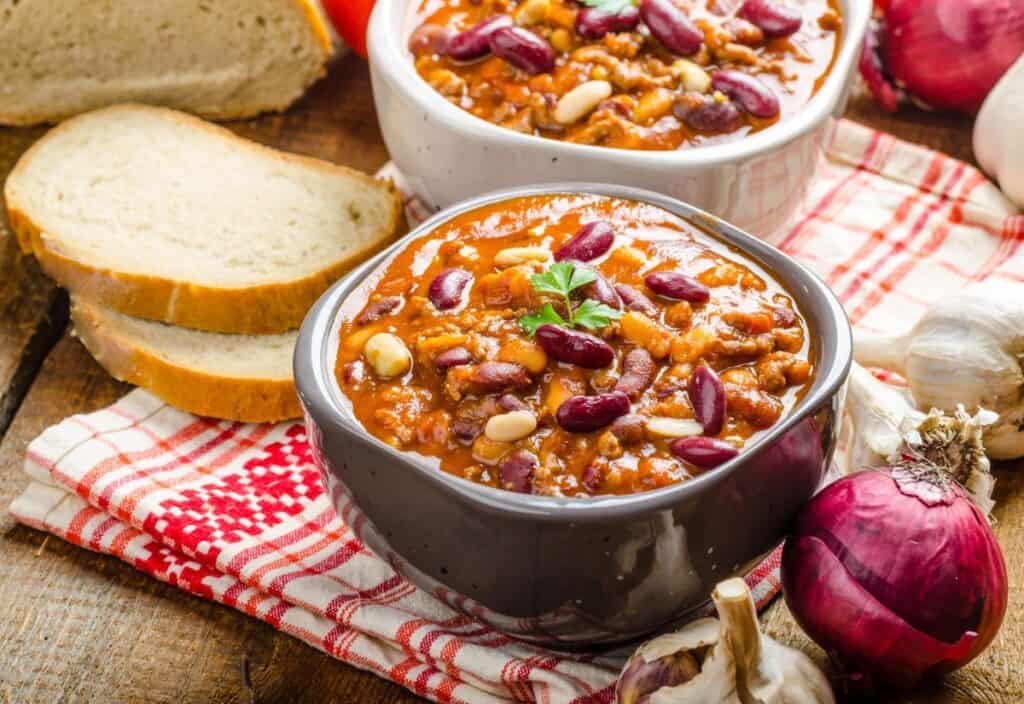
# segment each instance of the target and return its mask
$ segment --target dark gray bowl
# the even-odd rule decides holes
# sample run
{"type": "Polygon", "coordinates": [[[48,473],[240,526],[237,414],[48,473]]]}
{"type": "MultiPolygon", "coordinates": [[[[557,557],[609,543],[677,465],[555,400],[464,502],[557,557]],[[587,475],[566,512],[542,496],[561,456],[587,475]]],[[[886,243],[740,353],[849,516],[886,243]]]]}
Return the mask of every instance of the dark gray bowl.
{"type": "Polygon", "coordinates": [[[304,320],[295,355],[294,370],[313,453],[340,514],[367,545],[409,579],[447,603],[503,631],[540,644],[564,648],[596,647],[632,641],[679,620],[705,603],[716,582],[744,572],[779,544],[791,519],[817,489],[825,474],[837,433],[840,392],[851,362],[851,333],[842,307],[828,288],[813,274],[774,248],[700,210],[655,193],[608,185],[569,183],[502,191],[475,198],[438,214],[390,248],[360,266],[326,292],[304,320]],[[525,195],[580,192],[649,202],[707,230],[775,273],[792,295],[808,321],[818,369],[812,387],[792,413],[736,459],[685,483],[631,496],[570,499],[522,495],[481,486],[430,467],[417,456],[400,452],[370,436],[354,417],[334,375],[342,302],[367,276],[409,242],[452,217],[480,206],[525,195]]]}

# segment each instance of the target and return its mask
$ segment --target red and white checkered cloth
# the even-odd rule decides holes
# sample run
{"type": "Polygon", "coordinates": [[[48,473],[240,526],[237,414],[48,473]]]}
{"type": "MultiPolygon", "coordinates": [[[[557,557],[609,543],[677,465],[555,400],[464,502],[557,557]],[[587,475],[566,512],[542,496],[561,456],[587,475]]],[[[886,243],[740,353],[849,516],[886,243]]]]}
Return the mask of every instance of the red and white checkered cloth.
{"type": "MultiPolygon", "coordinates": [[[[105,410],[68,419],[44,432],[27,450],[26,468],[32,482],[10,509],[19,520],[80,546],[119,557],[144,572],[204,598],[213,599],[257,617],[346,662],[388,678],[425,697],[442,702],[538,701],[552,704],[611,701],[618,659],[558,655],[523,644],[456,612],[403,579],[365,548],[331,507],[323,491],[301,424],[253,425],[205,420],[176,410],[139,389],[105,410]]],[[[830,137],[827,157],[805,211],[776,244],[817,270],[842,299],[855,325],[877,330],[903,328],[921,314],[927,302],[972,280],[993,277],[1024,280],[1024,221],[978,171],[956,160],[843,121],[830,137]]],[[[762,606],[778,592],[777,554],[748,578],[762,606]]]]}

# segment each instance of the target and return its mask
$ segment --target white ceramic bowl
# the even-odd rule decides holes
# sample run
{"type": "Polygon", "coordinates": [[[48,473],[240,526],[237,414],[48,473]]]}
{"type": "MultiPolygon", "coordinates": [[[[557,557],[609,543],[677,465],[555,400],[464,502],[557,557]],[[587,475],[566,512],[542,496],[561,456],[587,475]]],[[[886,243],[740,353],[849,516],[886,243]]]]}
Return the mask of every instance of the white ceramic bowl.
{"type": "Polygon", "coordinates": [[[842,45],[828,80],[801,112],[766,130],[730,143],[675,151],[638,151],[567,143],[521,134],[474,117],[440,97],[416,72],[406,43],[413,26],[411,16],[420,0],[377,0],[368,29],[369,59],[378,118],[392,159],[407,178],[410,186],[428,205],[441,208],[484,192],[528,184],[563,181],[603,182],[654,190],[702,208],[748,231],[763,235],[778,231],[791,219],[813,179],[824,135],[832,118],[843,113],[871,11],[871,0],[840,0],[844,21],[842,45]]]}

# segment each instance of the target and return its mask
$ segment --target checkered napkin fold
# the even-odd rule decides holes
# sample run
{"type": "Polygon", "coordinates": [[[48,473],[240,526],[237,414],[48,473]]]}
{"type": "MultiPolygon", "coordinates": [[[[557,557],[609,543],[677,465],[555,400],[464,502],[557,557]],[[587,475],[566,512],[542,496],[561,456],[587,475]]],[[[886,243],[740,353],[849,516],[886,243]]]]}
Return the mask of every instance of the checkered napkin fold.
{"type": "MultiPolygon", "coordinates": [[[[105,410],[68,419],[44,432],[28,449],[25,466],[32,483],[10,508],[19,521],[86,548],[116,556],[142,571],[196,595],[242,610],[352,665],[372,671],[430,699],[445,702],[543,701],[555,704],[611,701],[619,660],[561,655],[525,645],[458,613],[403,579],[359,542],[325,497],[301,424],[253,425],[200,419],[170,407],[139,389],[105,410]]],[[[1024,279],[1024,221],[981,174],[963,163],[848,122],[840,122],[827,141],[827,155],[808,203],[793,227],[773,242],[817,271],[841,298],[853,323],[869,331],[897,330],[916,319],[929,301],[972,280],[991,278],[1024,279]]],[[[777,553],[747,578],[761,606],[778,592],[777,553]]]]}

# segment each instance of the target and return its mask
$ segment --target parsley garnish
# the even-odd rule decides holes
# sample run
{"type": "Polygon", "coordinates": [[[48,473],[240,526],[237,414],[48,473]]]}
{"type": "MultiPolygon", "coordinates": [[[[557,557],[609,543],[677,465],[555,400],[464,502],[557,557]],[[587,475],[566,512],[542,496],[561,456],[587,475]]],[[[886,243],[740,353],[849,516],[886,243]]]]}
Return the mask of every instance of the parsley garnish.
{"type": "Polygon", "coordinates": [[[605,14],[612,15],[617,15],[622,13],[627,7],[636,5],[635,0],[581,0],[582,4],[595,9],[605,14]]]}
{"type": "Polygon", "coordinates": [[[604,304],[592,299],[586,299],[573,313],[572,318],[575,325],[592,330],[598,330],[608,325],[610,321],[622,317],[621,312],[604,304]]]}
{"type": "Polygon", "coordinates": [[[552,305],[549,303],[544,305],[540,312],[524,316],[520,320],[521,325],[528,335],[532,337],[540,326],[546,324],[552,324],[567,327],[568,325],[564,319],[555,311],[552,305]]]}
{"type": "Polygon", "coordinates": [[[586,299],[574,310],[571,299],[571,294],[578,289],[596,281],[596,274],[588,268],[577,268],[572,262],[560,262],[550,266],[545,272],[531,277],[531,284],[537,292],[561,297],[569,319],[565,320],[550,303],[545,304],[539,312],[521,317],[520,324],[530,337],[534,335],[538,327],[545,324],[552,324],[570,328],[577,326],[595,330],[605,327],[611,321],[621,317],[621,312],[593,299],[586,299]]]}

